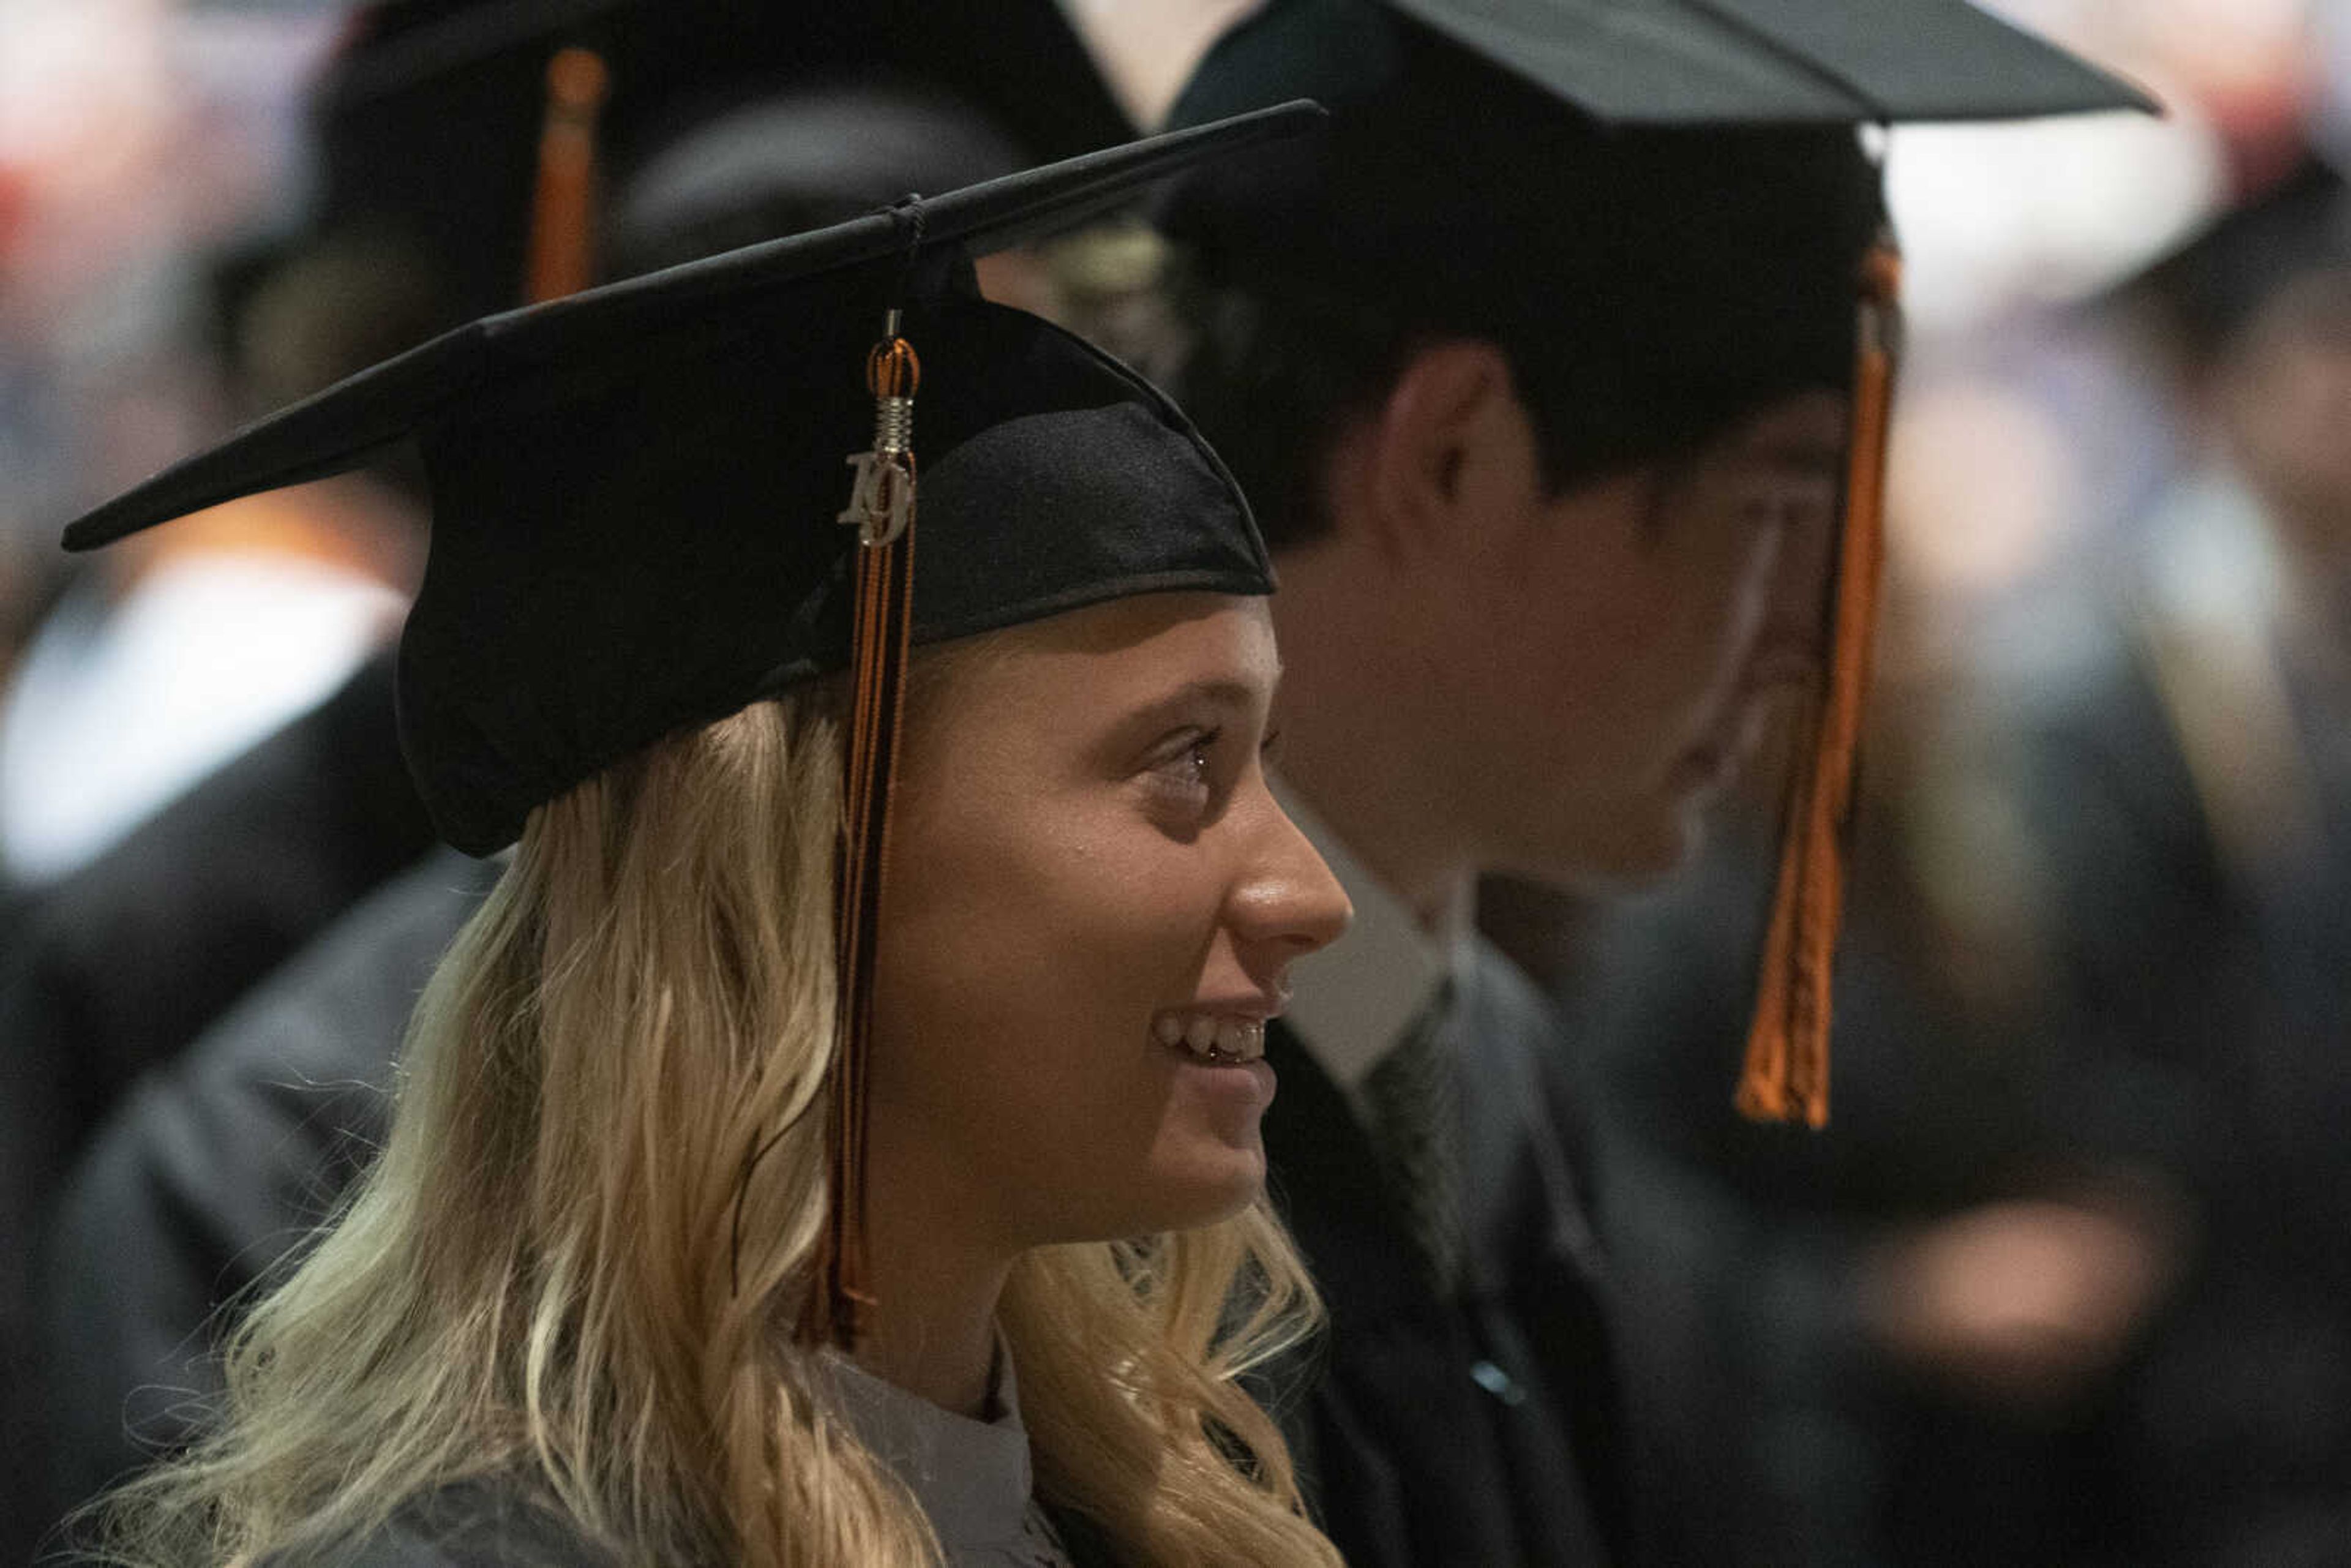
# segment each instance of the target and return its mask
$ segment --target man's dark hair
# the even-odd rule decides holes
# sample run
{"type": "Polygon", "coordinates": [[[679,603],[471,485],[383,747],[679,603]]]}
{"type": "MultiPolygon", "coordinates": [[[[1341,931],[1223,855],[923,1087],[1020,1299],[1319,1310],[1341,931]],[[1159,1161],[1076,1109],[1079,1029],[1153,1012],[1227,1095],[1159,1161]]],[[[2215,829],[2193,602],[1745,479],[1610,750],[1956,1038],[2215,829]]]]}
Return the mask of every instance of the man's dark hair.
{"type": "Polygon", "coordinates": [[[1350,416],[1375,408],[1416,351],[1437,340],[1469,339],[1496,344],[1507,356],[1554,489],[1684,455],[1779,397],[1850,380],[1859,265],[1883,220],[1876,172],[1850,125],[1623,129],[1599,124],[1535,84],[1380,7],[1272,6],[1217,45],[1185,92],[1175,118],[1189,124],[1297,91],[1312,91],[1332,111],[1322,136],[1192,172],[1164,200],[1159,225],[1178,249],[1170,293],[1188,349],[1171,374],[1178,397],[1248,488],[1275,549],[1304,543],[1330,523],[1317,492],[1324,457],[1350,416]]]}
{"type": "Polygon", "coordinates": [[[1449,266],[1433,256],[1421,277],[1398,279],[1414,258],[1370,258],[1351,277],[1345,263],[1293,265],[1178,242],[1164,283],[1181,342],[1158,368],[1250,497],[1270,546],[1279,552],[1311,542],[1332,526],[1322,480],[1332,446],[1354,420],[1374,413],[1415,355],[1433,343],[1470,338],[1500,349],[1533,427],[1546,486],[1554,494],[1615,474],[1684,459],[1748,415],[1791,393],[1847,382],[1859,258],[1878,226],[1874,175],[1848,131],[1724,131],[1588,137],[1591,160],[1619,160],[1631,175],[1609,181],[1589,229],[1515,227],[1508,211],[1472,221],[1485,232],[1458,236],[1473,263],[1449,266]]]}
{"type": "MultiPolygon", "coordinates": [[[[1459,333],[1403,311],[1331,297],[1308,286],[1278,282],[1254,287],[1216,287],[1185,272],[1180,260],[1168,287],[1186,339],[1167,373],[1177,398],[1232,471],[1251,503],[1270,549],[1279,552],[1313,543],[1333,527],[1322,480],[1329,455],[1341,436],[1359,419],[1373,416],[1417,351],[1459,333]]],[[[1693,445],[1687,432],[1628,425],[1604,438],[1568,400],[1564,385],[1531,371],[1522,352],[1497,335],[1535,433],[1545,488],[1552,495],[1633,466],[1672,462],[1693,445]]]]}

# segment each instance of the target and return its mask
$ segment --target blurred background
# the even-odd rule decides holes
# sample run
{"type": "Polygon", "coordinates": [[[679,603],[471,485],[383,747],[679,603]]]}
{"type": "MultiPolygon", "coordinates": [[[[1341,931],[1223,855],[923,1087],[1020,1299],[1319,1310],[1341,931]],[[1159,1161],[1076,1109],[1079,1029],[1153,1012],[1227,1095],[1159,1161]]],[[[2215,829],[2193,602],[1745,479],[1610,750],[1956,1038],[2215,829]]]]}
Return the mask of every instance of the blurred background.
{"type": "MultiPolygon", "coordinates": [[[[2295,0],[2003,0],[1991,6],[2155,89],[2168,116],[1895,131],[1886,145],[1891,201],[1907,255],[1908,328],[1891,470],[1891,576],[1839,1011],[1836,1122],[1823,1137],[1740,1124],[1729,1110],[1777,801],[1767,788],[1731,800],[1705,863],[1628,904],[1493,883],[1482,920],[1568,1010],[1604,1155],[1601,1203],[1625,1301],[1624,1336],[1662,1562],[1775,1564],[2351,1564],[2351,27],[2336,6],[2295,0]]],[[[56,549],[62,522],[161,465],[445,321],[454,303],[398,245],[315,223],[355,167],[431,186],[492,142],[458,103],[431,106],[442,140],[415,154],[333,152],[319,106],[398,89],[351,67],[356,14],[332,5],[185,0],[0,0],[0,984],[47,901],[263,738],[344,690],[381,657],[415,569],[414,502],[393,476],[225,507],[89,559],[56,549]]],[[[1237,0],[1066,0],[1124,122],[1153,126],[1237,0]]],[[[88,1133],[141,1063],[64,1104],[0,1007],[0,1081],[47,1148],[0,1169],[0,1240],[31,1237],[88,1133]]],[[[1150,246],[1131,231],[1004,265],[997,291],[1148,343],[1150,246]]],[[[1007,158],[1054,155],[1081,131],[996,115],[1007,158]]],[[[405,821],[353,890],[423,849],[405,821]]]]}

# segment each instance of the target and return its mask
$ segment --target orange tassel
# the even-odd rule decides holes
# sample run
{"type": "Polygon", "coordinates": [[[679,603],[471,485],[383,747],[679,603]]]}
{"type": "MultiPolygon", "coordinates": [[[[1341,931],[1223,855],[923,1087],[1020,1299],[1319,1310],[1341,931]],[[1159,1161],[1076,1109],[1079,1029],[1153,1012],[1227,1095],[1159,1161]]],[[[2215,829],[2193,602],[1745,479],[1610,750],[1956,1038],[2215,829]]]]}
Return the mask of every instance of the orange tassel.
{"type": "Polygon", "coordinates": [[[597,124],[609,88],[609,72],[601,56],[577,46],[558,51],[548,65],[546,105],[539,146],[524,296],[531,304],[558,298],[588,287],[594,280],[595,161],[597,124]]]}
{"type": "Polygon", "coordinates": [[[1883,488],[1894,371],[1893,330],[1900,261],[1890,242],[1881,240],[1864,263],[1844,530],[1831,595],[1829,653],[1822,685],[1800,721],[1771,912],[1736,1106],[1756,1121],[1802,1121],[1817,1130],[1827,1123],[1834,957],[1842,919],[1862,713],[1868,685],[1884,549],[1883,488]]]}
{"type": "Polygon", "coordinates": [[[843,807],[836,907],[839,1030],[831,1074],[828,1151],[831,1201],[815,1281],[799,1330],[803,1342],[855,1349],[864,1311],[872,1306],[864,1238],[865,1162],[874,967],[889,843],[889,803],[904,709],[904,677],[910,645],[914,539],[915,465],[911,447],[911,409],[921,370],[912,347],[896,335],[893,311],[885,339],[870,353],[865,379],[878,403],[875,450],[857,456],[857,489],[841,520],[859,526],[853,607],[850,723],[844,758],[843,807]]]}

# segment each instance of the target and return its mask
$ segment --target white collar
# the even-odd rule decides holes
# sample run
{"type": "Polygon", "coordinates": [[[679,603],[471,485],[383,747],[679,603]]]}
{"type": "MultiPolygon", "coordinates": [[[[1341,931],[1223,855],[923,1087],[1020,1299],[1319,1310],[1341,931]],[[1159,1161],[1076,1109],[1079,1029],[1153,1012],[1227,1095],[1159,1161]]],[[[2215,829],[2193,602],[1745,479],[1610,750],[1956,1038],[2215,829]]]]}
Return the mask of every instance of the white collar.
{"type": "Polygon", "coordinates": [[[1292,993],[1285,1019],[1305,1050],[1353,1103],[1359,1100],[1362,1082],[1401,1040],[1447,980],[1458,975],[1465,962],[1473,912],[1469,887],[1433,930],[1423,925],[1407,904],[1368,870],[1290,787],[1273,779],[1277,799],[1331,868],[1353,904],[1354,918],[1345,936],[1329,948],[1297,961],[1290,972],[1292,993]]]}

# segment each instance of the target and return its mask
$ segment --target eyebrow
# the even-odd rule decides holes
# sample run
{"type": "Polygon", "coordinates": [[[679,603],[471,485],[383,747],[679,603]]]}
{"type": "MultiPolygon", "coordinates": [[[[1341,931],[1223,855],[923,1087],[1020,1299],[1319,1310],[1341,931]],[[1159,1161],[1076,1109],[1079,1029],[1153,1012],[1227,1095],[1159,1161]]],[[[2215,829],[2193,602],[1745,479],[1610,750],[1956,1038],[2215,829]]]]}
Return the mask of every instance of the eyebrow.
{"type": "MultiPolygon", "coordinates": [[[[1244,709],[1253,706],[1259,698],[1259,687],[1238,677],[1212,677],[1191,681],[1137,707],[1132,716],[1137,721],[1170,716],[1178,711],[1203,704],[1225,708],[1244,709]]],[[[1273,686],[1278,687],[1280,673],[1277,669],[1273,686]]]]}

